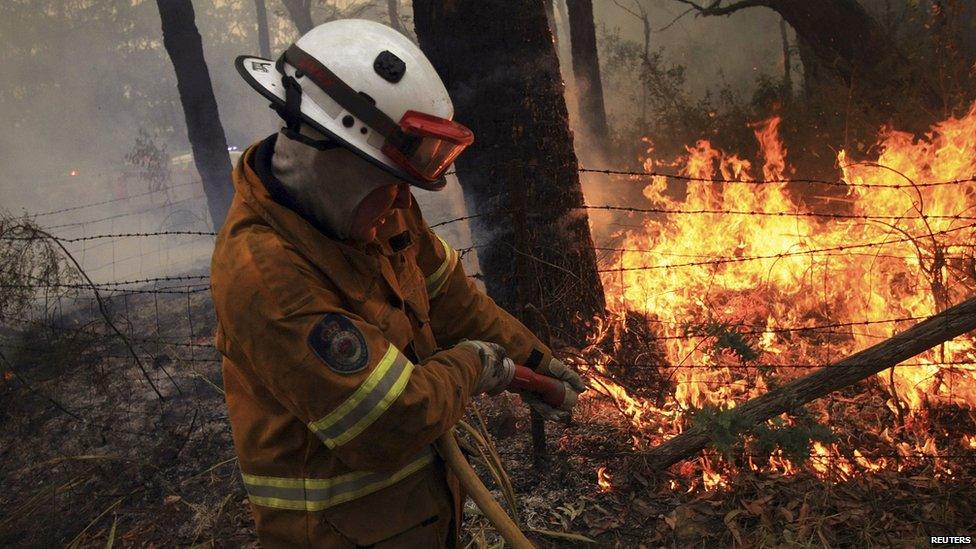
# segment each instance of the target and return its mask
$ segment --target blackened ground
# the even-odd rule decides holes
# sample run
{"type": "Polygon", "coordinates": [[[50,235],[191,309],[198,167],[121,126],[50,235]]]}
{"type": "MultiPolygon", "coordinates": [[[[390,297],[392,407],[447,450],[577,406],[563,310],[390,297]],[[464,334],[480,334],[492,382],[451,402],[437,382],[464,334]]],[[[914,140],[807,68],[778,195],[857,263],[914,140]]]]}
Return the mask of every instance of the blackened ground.
{"type": "MultiPolygon", "coordinates": [[[[124,331],[165,400],[160,402],[118,337],[110,334],[100,316],[85,305],[52,317],[4,325],[0,385],[0,546],[50,547],[78,542],[81,547],[104,547],[114,528],[115,546],[198,546],[239,547],[258,546],[231,444],[216,355],[209,345],[214,321],[206,291],[197,293],[130,296],[110,303],[114,322],[124,331]]],[[[647,470],[633,446],[631,422],[605,396],[584,397],[572,425],[548,424],[548,465],[534,469],[526,409],[516,395],[505,395],[477,399],[517,491],[521,516],[531,538],[542,547],[577,547],[581,542],[530,531],[545,530],[586,536],[607,547],[918,545],[927,543],[930,535],[976,535],[976,450],[959,444],[959,433],[976,433],[973,410],[944,406],[929,411],[928,424],[946,458],[907,461],[877,473],[858,470],[838,481],[822,481],[805,466],[792,475],[719,465],[727,484],[711,491],[703,488],[701,456],[658,474],[647,470]],[[602,492],[597,483],[597,468],[608,471],[612,488],[602,492]]],[[[870,381],[844,392],[825,405],[843,452],[893,452],[880,431],[888,425],[896,440],[903,426],[885,405],[888,394],[870,381]]],[[[466,508],[464,546],[486,547],[498,538],[471,504],[466,508]]],[[[651,371],[616,372],[620,384],[640,388],[656,384],[651,371]]]]}

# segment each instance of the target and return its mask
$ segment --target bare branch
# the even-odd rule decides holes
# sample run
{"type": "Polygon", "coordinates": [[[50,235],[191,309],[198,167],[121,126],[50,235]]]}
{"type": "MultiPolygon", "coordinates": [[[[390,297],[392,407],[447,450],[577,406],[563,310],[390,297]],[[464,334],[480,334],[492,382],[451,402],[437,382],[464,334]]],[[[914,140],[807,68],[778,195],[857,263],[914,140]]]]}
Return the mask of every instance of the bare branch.
{"type": "Polygon", "coordinates": [[[722,5],[722,0],[715,0],[706,6],[697,3],[692,0],[675,0],[675,1],[689,6],[701,16],[716,16],[729,15],[740,10],[752,7],[770,7],[770,0],[741,0],[725,6],[722,5]]]}
{"type": "Polygon", "coordinates": [[[637,2],[634,3],[641,9],[639,13],[623,5],[617,0],[612,0],[614,4],[634,17],[638,19],[644,19],[646,12],[641,5],[637,2]]]}
{"type": "Polygon", "coordinates": [[[678,22],[678,21],[691,12],[695,11],[695,8],[689,8],[684,11],[673,19],[670,23],[656,30],[655,32],[662,32],[668,29],[678,22]]]}

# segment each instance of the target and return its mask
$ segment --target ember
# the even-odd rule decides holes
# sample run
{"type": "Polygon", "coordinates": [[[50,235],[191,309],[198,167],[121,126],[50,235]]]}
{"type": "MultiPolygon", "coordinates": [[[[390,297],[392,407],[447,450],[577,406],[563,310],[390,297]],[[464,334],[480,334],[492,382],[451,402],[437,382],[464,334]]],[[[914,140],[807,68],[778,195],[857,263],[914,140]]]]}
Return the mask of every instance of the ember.
{"type": "Polygon", "coordinates": [[[610,492],[613,488],[611,483],[612,477],[607,471],[605,467],[601,466],[597,470],[597,483],[601,492],[610,492]]]}

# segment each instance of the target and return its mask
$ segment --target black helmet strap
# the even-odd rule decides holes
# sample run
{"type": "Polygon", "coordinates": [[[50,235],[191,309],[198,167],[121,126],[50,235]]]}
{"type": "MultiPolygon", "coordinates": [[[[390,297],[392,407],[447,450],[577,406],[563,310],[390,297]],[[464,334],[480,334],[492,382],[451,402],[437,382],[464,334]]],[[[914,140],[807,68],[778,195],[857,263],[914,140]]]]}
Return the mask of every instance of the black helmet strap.
{"type": "Polygon", "coordinates": [[[301,124],[301,113],[302,91],[301,86],[294,77],[286,74],[283,69],[284,54],[276,62],[276,68],[282,76],[282,82],[285,92],[285,102],[283,105],[273,104],[271,106],[285,122],[287,129],[291,132],[296,134],[299,132],[301,124]]]}
{"type": "MultiPolygon", "coordinates": [[[[353,89],[327,67],[293,43],[278,60],[276,66],[283,75],[283,83],[286,87],[286,100],[284,109],[288,111],[290,78],[300,94],[302,88],[295,79],[285,75],[283,64],[286,61],[296,69],[296,74],[306,77],[343,108],[385,138],[395,142],[402,141],[404,137],[398,124],[385,113],[375,106],[371,99],[353,89]]],[[[295,108],[300,113],[300,98],[295,108]]]]}

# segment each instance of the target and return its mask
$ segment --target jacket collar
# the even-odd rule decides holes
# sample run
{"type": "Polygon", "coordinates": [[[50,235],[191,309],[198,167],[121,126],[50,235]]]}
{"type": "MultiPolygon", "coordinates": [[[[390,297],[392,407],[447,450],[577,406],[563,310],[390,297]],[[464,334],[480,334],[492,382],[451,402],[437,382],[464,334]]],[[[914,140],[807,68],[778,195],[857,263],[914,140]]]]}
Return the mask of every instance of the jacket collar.
{"type": "Polygon", "coordinates": [[[390,257],[414,245],[416,238],[408,229],[405,216],[410,215],[408,210],[398,210],[378,231],[377,238],[367,244],[335,239],[326,227],[319,226],[311,219],[303,216],[283,185],[274,176],[271,169],[271,159],[277,134],[273,134],[264,140],[248,148],[234,170],[235,189],[243,201],[266,223],[337,285],[353,300],[363,302],[375,291],[378,280],[383,279],[395,292],[400,293],[399,284],[381,267],[379,255],[390,257]]]}
{"type": "Polygon", "coordinates": [[[382,251],[383,246],[373,242],[364,244],[337,240],[299,214],[281,184],[272,176],[270,166],[256,168],[258,159],[270,163],[270,158],[263,151],[273,150],[276,135],[272,136],[248,148],[239,163],[235,166],[233,179],[236,191],[245,204],[289,244],[319,269],[353,300],[364,301],[374,292],[380,270],[377,254],[369,252],[372,246],[382,251]]]}

